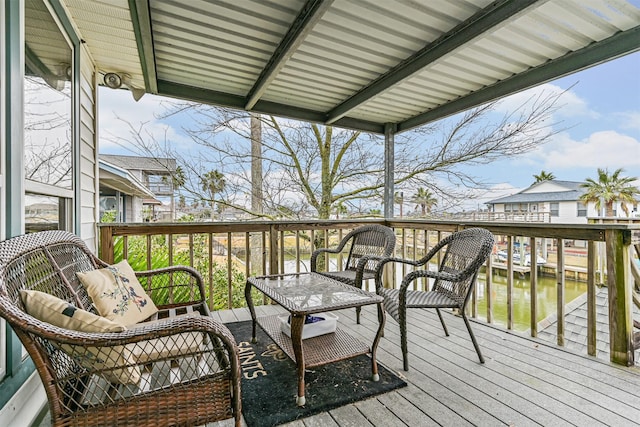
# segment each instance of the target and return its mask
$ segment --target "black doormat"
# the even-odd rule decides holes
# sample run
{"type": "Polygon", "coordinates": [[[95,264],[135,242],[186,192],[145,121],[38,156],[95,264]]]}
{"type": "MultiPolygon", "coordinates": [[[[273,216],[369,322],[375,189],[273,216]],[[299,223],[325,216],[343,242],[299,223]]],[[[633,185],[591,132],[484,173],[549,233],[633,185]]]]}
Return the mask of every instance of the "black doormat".
{"type": "Polygon", "coordinates": [[[306,388],[305,393],[306,403],[304,407],[296,406],[297,380],[295,365],[261,328],[257,328],[257,344],[251,344],[251,320],[226,324],[234,336],[239,346],[242,375],[241,387],[242,391],[242,411],[248,427],[259,427],[274,426],[323,412],[408,385],[378,362],[380,379],[377,383],[372,380],[371,361],[370,356],[362,355],[354,358],[306,370],[305,376],[306,388]]]}

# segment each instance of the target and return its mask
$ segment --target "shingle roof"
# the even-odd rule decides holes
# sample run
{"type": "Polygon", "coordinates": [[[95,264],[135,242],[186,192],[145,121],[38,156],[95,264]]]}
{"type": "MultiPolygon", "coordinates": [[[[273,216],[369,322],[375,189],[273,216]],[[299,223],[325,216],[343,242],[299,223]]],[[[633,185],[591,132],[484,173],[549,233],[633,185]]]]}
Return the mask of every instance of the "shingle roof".
{"type": "Polygon", "coordinates": [[[119,167],[129,170],[137,170],[163,172],[174,171],[176,170],[176,160],[172,158],[160,158],[137,156],[111,155],[105,154],[100,154],[100,158],[119,167]]]}
{"type": "Polygon", "coordinates": [[[573,201],[577,201],[583,193],[582,191],[561,191],[559,192],[522,193],[517,193],[513,195],[503,197],[486,202],[487,204],[508,203],[540,202],[573,201]]]}
{"type": "Polygon", "coordinates": [[[491,200],[485,203],[487,204],[508,203],[546,202],[573,201],[577,201],[584,192],[581,186],[584,182],[555,180],[544,182],[536,183],[525,189],[515,194],[491,200]],[[566,191],[536,192],[526,192],[545,183],[551,183],[567,189],[566,191]]]}

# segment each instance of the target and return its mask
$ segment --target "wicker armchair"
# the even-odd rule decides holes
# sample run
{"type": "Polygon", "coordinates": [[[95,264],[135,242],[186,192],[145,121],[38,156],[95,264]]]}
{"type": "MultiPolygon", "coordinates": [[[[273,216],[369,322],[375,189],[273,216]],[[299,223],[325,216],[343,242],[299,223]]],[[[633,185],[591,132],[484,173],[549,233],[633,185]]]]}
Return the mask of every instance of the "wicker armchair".
{"type": "Polygon", "coordinates": [[[491,252],[494,242],[493,236],[489,231],[479,228],[470,228],[450,235],[442,240],[421,259],[416,261],[394,258],[390,258],[381,262],[376,273],[376,292],[383,296],[385,310],[399,323],[401,335],[401,346],[405,371],[409,370],[407,342],[406,310],[410,308],[435,308],[445,333],[450,336],[439,308],[454,308],[459,310],[481,363],[485,362],[465,313],[465,309],[475,284],[478,272],[491,252]],[[396,262],[424,268],[412,271],[403,278],[399,289],[387,289],[382,286],[381,276],[384,265],[390,262],[396,262]],[[412,282],[421,277],[434,279],[433,285],[430,291],[410,290],[409,286],[412,282]],[[437,259],[438,254],[442,255],[438,271],[432,271],[429,267],[430,260],[437,259]]]}
{"type": "MultiPolygon", "coordinates": [[[[323,248],[315,250],[311,257],[311,271],[315,272],[361,289],[363,280],[374,279],[377,265],[380,261],[392,255],[395,247],[396,237],[392,229],[382,225],[366,225],[353,230],[344,237],[335,249],[323,248]],[[336,271],[317,271],[317,260],[319,255],[327,253],[336,254],[342,252],[347,244],[350,244],[345,266],[339,266],[340,270],[336,271]]],[[[360,309],[359,306],[356,310],[357,323],[360,324],[360,309]]]]}
{"type": "Polygon", "coordinates": [[[153,319],[120,332],[81,332],[56,326],[39,320],[26,313],[20,290],[35,290],[53,295],[80,309],[97,314],[87,293],[76,277],[76,272],[84,272],[107,266],[90,252],[82,240],[72,234],[61,231],[45,231],[12,238],[0,243],[0,315],[10,324],[33,360],[46,390],[53,426],[144,426],[203,425],[209,422],[233,418],[237,427],[241,421],[240,374],[237,347],[234,339],[227,328],[211,318],[205,302],[202,278],[194,269],[187,267],[172,267],[135,274],[160,311],[153,319]],[[90,356],[99,356],[104,363],[93,365],[85,360],[90,356]]]}

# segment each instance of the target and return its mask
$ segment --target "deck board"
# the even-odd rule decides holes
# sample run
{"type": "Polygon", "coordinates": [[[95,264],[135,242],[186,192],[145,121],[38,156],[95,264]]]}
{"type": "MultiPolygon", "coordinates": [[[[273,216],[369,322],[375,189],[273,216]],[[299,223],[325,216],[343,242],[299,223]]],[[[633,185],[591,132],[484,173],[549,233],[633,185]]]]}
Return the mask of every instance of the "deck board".
{"type": "Polygon", "coordinates": [[[342,427],[368,427],[373,426],[361,412],[353,405],[345,405],[347,406],[339,407],[329,412],[338,425],[342,427]]]}
{"type": "MultiPolygon", "coordinates": [[[[625,426],[637,425],[640,418],[640,367],[622,367],[594,358],[563,349],[548,343],[473,321],[472,327],[487,361],[480,365],[462,320],[450,314],[444,314],[450,336],[445,336],[435,312],[431,310],[409,310],[409,372],[403,372],[398,324],[388,317],[384,336],[378,348],[378,362],[407,379],[408,387],[287,424],[291,427],[336,426],[411,426],[454,425],[458,426],[513,425],[523,426],[536,425],[608,425],[625,426]]],[[[373,307],[363,307],[362,325],[356,325],[354,310],[340,310],[339,326],[361,341],[371,343],[377,327],[377,315],[373,307]]],[[[235,309],[232,314],[216,313],[224,322],[250,319],[248,309],[235,309]]],[[[276,305],[256,306],[258,316],[278,314],[282,309],[276,305]]]]}
{"type": "MultiPolygon", "coordinates": [[[[593,405],[600,405],[613,410],[615,414],[607,414],[605,419],[600,419],[603,423],[613,420],[619,425],[623,425],[631,420],[640,419],[640,414],[630,406],[610,398],[608,393],[601,388],[606,385],[586,380],[582,376],[571,372],[570,368],[560,368],[549,363],[543,362],[523,351],[507,354],[508,345],[502,345],[497,352],[492,346],[483,351],[489,362],[484,367],[492,369],[492,376],[511,375],[523,385],[536,381],[536,388],[530,390],[538,391],[568,404],[565,408],[559,408],[553,412],[562,413],[573,408],[582,409],[588,416],[593,418],[592,422],[599,418],[600,412],[593,405]],[[617,417],[615,412],[625,413],[627,417],[617,417]],[[583,383],[590,382],[590,387],[583,383]]],[[[437,340],[455,340],[461,345],[471,342],[467,337],[452,333],[452,337],[437,340]]],[[[474,371],[478,375],[487,371],[483,369],[474,371]]],[[[462,320],[453,318],[447,324],[462,320]]],[[[512,389],[509,385],[505,383],[505,389],[512,389]]],[[[520,392],[526,396],[528,392],[524,390],[520,392]]],[[[422,335],[426,342],[428,337],[422,335]]],[[[466,334],[466,330],[460,332],[466,334]]],[[[439,322],[436,327],[440,328],[439,322]]]]}

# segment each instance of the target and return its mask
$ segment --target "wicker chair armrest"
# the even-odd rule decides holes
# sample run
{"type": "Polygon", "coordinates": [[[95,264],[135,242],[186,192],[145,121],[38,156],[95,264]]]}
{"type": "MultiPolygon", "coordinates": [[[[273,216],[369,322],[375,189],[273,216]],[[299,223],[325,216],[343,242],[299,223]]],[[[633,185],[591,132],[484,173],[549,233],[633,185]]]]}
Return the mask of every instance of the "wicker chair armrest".
{"type": "Polygon", "coordinates": [[[417,261],[401,258],[391,257],[382,258],[377,267],[375,273],[375,278],[376,292],[381,295],[381,289],[383,288],[382,281],[382,273],[386,264],[391,263],[399,263],[411,265],[416,266],[420,266],[422,260],[415,260],[417,261]]]}
{"type": "Polygon", "coordinates": [[[313,251],[311,257],[311,272],[316,272],[317,270],[317,259],[320,254],[327,253],[338,253],[343,249],[339,248],[321,248],[313,251]]]}
{"type": "MultiPolygon", "coordinates": [[[[189,296],[189,299],[180,301],[181,303],[200,303],[206,306],[206,295],[204,281],[200,273],[194,267],[178,265],[151,270],[141,271],[135,271],[136,276],[140,281],[145,290],[149,292],[153,299],[155,295],[153,291],[158,289],[159,287],[166,288],[166,293],[169,294],[189,296]],[[176,275],[185,275],[183,280],[172,280],[169,278],[175,278],[176,275]],[[197,295],[194,291],[194,287],[197,288],[197,295]],[[168,279],[161,279],[166,276],[168,279]],[[180,292],[181,287],[184,291],[180,292]]],[[[167,304],[163,301],[156,301],[157,297],[153,302],[159,306],[167,304]]]]}
{"type": "Polygon", "coordinates": [[[159,274],[164,274],[179,271],[183,271],[187,272],[192,275],[196,278],[201,278],[200,273],[194,268],[189,266],[177,265],[173,265],[175,266],[170,266],[156,269],[136,271],[136,276],[140,277],[144,277],[153,276],[159,274]]]}
{"type": "Polygon", "coordinates": [[[419,278],[424,278],[422,277],[430,278],[447,281],[454,282],[460,281],[464,276],[463,274],[452,274],[447,272],[437,271],[421,270],[417,270],[407,274],[403,279],[399,289],[401,293],[406,292],[406,290],[410,284],[410,283],[419,278]]]}
{"type": "Polygon", "coordinates": [[[364,272],[367,265],[370,261],[378,261],[378,265],[376,267],[376,273],[378,267],[380,263],[386,262],[389,258],[389,257],[373,255],[368,255],[360,258],[356,267],[356,273],[355,280],[356,286],[360,286],[362,282],[364,276],[364,272]]]}

